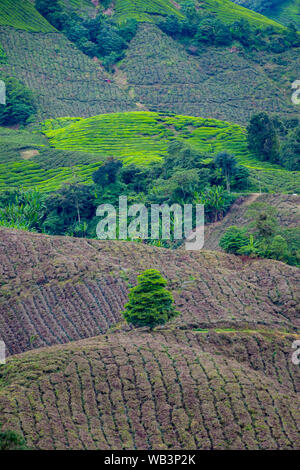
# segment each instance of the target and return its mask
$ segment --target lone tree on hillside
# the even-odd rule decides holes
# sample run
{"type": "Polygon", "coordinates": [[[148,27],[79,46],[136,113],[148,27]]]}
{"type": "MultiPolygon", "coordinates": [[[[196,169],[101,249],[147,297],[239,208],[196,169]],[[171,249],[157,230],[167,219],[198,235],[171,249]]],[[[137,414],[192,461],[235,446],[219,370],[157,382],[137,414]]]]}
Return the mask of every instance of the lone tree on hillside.
{"type": "Polygon", "coordinates": [[[129,301],[125,306],[124,317],[128,323],[132,324],[137,327],[147,326],[152,330],[155,326],[164,324],[179,314],[175,309],[173,305],[174,300],[172,294],[164,287],[167,285],[167,281],[163,278],[158,270],[150,269],[145,271],[140,275],[138,277],[138,285],[130,290],[129,297],[129,301]]]}

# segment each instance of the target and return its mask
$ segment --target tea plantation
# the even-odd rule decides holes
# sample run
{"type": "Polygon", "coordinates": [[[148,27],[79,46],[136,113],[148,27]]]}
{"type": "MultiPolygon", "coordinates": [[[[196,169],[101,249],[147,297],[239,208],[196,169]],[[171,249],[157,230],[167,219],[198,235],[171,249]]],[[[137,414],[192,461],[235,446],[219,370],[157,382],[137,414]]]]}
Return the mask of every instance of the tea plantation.
{"type": "Polygon", "coordinates": [[[0,190],[16,187],[36,187],[43,191],[55,191],[65,182],[73,182],[92,183],[91,175],[107,157],[113,156],[122,160],[124,164],[134,163],[143,167],[163,158],[171,141],[177,139],[185,142],[204,156],[204,162],[208,161],[220,151],[225,150],[235,155],[239,163],[249,168],[253,178],[254,189],[266,191],[300,192],[300,172],[289,172],[276,165],[260,161],[248,152],[246,142],[245,129],[235,124],[216,120],[185,116],[167,115],[161,113],[134,112],[101,115],[86,119],[74,118],[64,118],[45,121],[41,126],[48,140],[37,131],[33,133],[25,130],[11,130],[0,128],[1,141],[0,190]]]}
{"type": "Polygon", "coordinates": [[[10,26],[19,29],[36,32],[48,32],[55,31],[55,28],[49,24],[45,18],[41,15],[38,12],[34,7],[33,2],[26,0],[1,0],[0,11],[0,25],[10,26]]]}

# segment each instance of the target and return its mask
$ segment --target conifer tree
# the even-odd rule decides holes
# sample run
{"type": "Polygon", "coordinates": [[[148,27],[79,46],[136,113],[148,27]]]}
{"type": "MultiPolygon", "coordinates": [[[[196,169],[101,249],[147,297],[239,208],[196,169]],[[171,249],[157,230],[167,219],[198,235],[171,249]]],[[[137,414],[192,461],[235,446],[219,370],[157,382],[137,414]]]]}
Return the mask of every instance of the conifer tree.
{"type": "Polygon", "coordinates": [[[123,314],[127,322],[137,327],[147,326],[152,330],[155,326],[164,324],[179,314],[175,309],[173,305],[174,301],[172,294],[165,288],[168,282],[164,279],[159,271],[154,269],[148,269],[138,276],[138,285],[130,290],[129,297],[129,301],[125,306],[125,310],[123,314]]]}

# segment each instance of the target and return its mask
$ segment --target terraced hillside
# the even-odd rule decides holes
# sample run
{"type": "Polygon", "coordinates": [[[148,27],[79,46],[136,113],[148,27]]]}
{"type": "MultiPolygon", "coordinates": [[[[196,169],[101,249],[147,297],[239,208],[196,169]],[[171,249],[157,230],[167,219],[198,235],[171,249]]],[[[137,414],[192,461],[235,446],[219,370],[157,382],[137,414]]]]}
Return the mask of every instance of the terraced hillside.
{"type": "Polygon", "coordinates": [[[300,3],[296,0],[284,0],[276,6],[271,9],[265,11],[264,14],[270,18],[285,25],[292,23],[294,23],[300,31],[300,3]]]}
{"type": "Polygon", "coordinates": [[[286,54],[247,53],[241,49],[207,47],[199,48],[199,56],[190,55],[180,44],[164,34],[154,25],[145,24],[140,26],[137,35],[132,41],[126,55],[126,59],[121,63],[119,68],[127,85],[131,96],[152,111],[169,111],[181,114],[214,118],[240,123],[247,123],[251,115],[261,110],[271,113],[279,113],[286,116],[298,113],[296,106],[291,104],[291,88],[293,81],[297,79],[299,67],[299,53],[296,49],[286,54]]]}
{"type": "Polygon", "coordinates": [[[293,336],[262,335],[256,332],[211,334],[188,332],[167,332],[150,334],[146,333],[115,334],[58,347],[44,349],[13,357],[1,370],[0,407],[4,428],[15,429],[24,436],[29,447],[40,449],[152,449],[160,450],[185,449],[299,449],[299,367],[292,364],[289,351],[293,336]]]}
{"type": "Polygon", "coordinates": [[[135,112],[111,115],[105,115],[79,120],[52,120],[44,122],[42,129],[49,139],[50,145],[62,150],[90,152],[94,155],[99,153],[100,157],[113,155],[118,158],[122,158],[125,164],[134,163],[141,165],[147,165],[154,161],[161,159],[165,154],[169,142],[174,139],[183,140],[197,150],[209,156],[224,150],[234,154],[239,162],[249,168],[253,176],[253,183],[257,188],[258,180],[264,191],[275,191],[300,192],[300,172],[291,172],[283,170],[279,166],[259,161],[249,153],[246,142],[245,129],[237,125],[212,119],[206,119],[184,116],[167,116],[162,113],[135,112]]]}
{"type": "Polygon", "coordinates": [[[121,22],[125,20],[133,18],[138,21],[145,22],[154,21],[166,15],[173,15],[181,17],[180,10],[176,2],[169,0],[147,0],[149,1],[141,0],[117,0],[112,3],[112,12],[114,17],[117,21],[121,22]]]}
{"type": "Polygon", "coordinates": [[[252,0],[231,0],[235,3],[250,9],[256,9],[256,4],[259,8],[259,11],[262,11],[264,15],[286,26],[293,22],[298,28],[300,31],[300,5],[298,0],[286,0],[276,1],[277,5],[273,5],[272,8],[262,9],[261,3],[262,4],[266,2],[256,2],[252,0]]]}
{"type": "Polygon", "coordinates": [[[174,139],[183,140],[197,150],[208,156],[213,155],[223,150],[234,153],[240,163],[250,168],[280,170],[280,166],[260,161],[249,152],[246,141],[246,130],[238,125],[218,120],[176,115],[166,115],[162,113],[138,112],[97,115],[87,119],[64,119],[48,120],[42,123],[42,130],[47,137],[51,146],[63,150],[74,150],[95,153],[108,156],[112,154],[124,159],[125,163],[149,164],[156,159],[160,159],[165,155],[168,144],[174,139]]]}
{"type": "Polygon", "coordinates": [[[224,21],[230,23],[240,20],[240,19],[247,20],[250,24],[261,28],[270,25],[281,27],[278,23],[265,16],[248,9],[240,5],[236,5],[236,2],[232,2],[231,0],[197,0],[196,2],[201,10],[211,14],[215,14],[219,18],[224,21]]]}
{"type": "Polygon", "coordinates": [[[137,109],[134,102],[125,92],[113,83],[108,83],[109,78],[99,61],[90,59],[80,51],[60,33],[33,33],[0,26],[0,42],[6,54],[6,63],[1,65],[0,76],[3,79],[10,76],[15,76],[34,92],[38,110],[36,120],[41,120],[52,117],[69,116],[79,116],[86,117],[105,112],[113,112],[137,109]]]}
{"type": "Polygon", "coordinates": [[[29,0],[0,0],[0,25],[9,26],[13,27],[17,29],[35,32],[47,33],[55,30],[34,7],[33,3],[29,0]]]}
{"type": "Polygon", "coordinates": [[[228,227],[235,225],[240,227],[249,225],[249,220],[246,216],[247,211],[253,203],[262,203],[277,209],[277,216],[280,228],[284,231],[291,236],[294,234],[293,238],[297,236],[299,247],[300,245],[300,241],[299,237],[300,233],[299,229],[300,223],[300,196],[277,194],[253,194],[248,196],[239,198],[231,208],[229,212],[222,221],[206,226],[205,237],[205,249],[212,250],[220,250],[219,241],[222,236],[228,227]]]}
{"type": "Polygon", "coordinates": [[[186,116],[166,115],[162,113],[132,112],[101,115],[86,119],[74,118],[66,118],[44,121],[41,128],[50,141],[40,134],[22,130],[0,128],[1,141],[0,146],[0,190],[15,188],[29,188],[36,187],[40,190],[48,192],[60,188],[63,183],[76,180],[83,183],[92,183],[91,175],[107,157],[112,156],[122,159],[124,164],[134,163],[143,166],[162,159],[165,155],[170,141],[175,139],[183,140],[209,159],[223,149],[235,155],[238,161],[249,168],[252,176],[248,190],[292,192],[300,192],[300,173],[287,171],[278,166],[259,161],[250,154],[247,148],[244,128],[231,123],[210,119],[197,118],[186,116]]]}
{"type": "Polygon", "coordinates": [[[0,337],[5,341],[9,354],[15,354],[31,349],[95,336],[105,332],[121,321],[121,312],[127,299],[129,286],[135,284],[137,274],[143,270],[156,266],[168,280],[178,308],[183,313],[173,324],[182,329],[208,328],[261,329],[275,329],[293,332],[300,327],[297,301],[299,293],[296,288],[299,277],[299,270],[279,262],[268,260],[251,260],[246,262],[238,257],[215,252],[204,251],[198,252],[172,251],[135,243],[54,237],[1,228],[0,232],[1,270],[0,337]]]}
{"type": "MultiPolygon", "coordinates": [[[[291,102],[291,85],[298,77],[300,54],[296,49],[282,54],[247,53],[241,49],[203,47],[198,56],[191,56],[179,42],[167,36],[154,24],[141,23],[137,35],[132,41],[124,59],[116,67],[116,74],[110,75],[105,72],[98,59],[90,59],[81,52],[60,33],[50,32],[41,26],[36,25],[37,32],[31,30],[30,22],[20,26],[10,24],[0,16],[0,42],[6,54],[6,63],[0,67],[0,77],[15,76],[35,92],[38,109],[37,120],[65,116],[79,116],[86,117],[105,112],[127,111],[137,109],[149,109],[153,111],[170,111],[179,114],[192,115],[227,120],[244,124],[254,112],[261,110],[286,116],[298,114],[298,110],[291,102]]],[[[224,14],[223,2],[214,9],[214,13],[220,11],[220,15],[224,14]]]]}

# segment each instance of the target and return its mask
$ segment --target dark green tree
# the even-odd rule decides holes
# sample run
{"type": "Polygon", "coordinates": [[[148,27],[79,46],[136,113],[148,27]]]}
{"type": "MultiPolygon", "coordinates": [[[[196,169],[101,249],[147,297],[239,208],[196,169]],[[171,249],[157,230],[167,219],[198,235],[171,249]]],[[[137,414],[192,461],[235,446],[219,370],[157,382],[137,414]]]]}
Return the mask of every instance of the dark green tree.
{"type": "Polygon", "coordinates": [[[230,181],[234,174],[236,168],[237,162],[236,158],[232,155],[231,155],[226,152],[219,152],[215,158],[215,165],[220,168],[221,168],[225,178],[226,182],[227,191],[230,192],[230,181]]]}
{"type": "Polygon", "coordinates": [[[117,176],[119,172],[122,167],[122,162],[112,157],[107,160],[97,171],[92,174],[92,178],[95,184],[103,187],[116,182],[117,176]]]}
{"type": "Polygon", "coordinates": [[[159,271],[154,269],[148,269],[138,276],[138,285],[130,290],[129,297],[129,301],[125,306],[124,317],[127,322],[137,327],[142,327],[147,326],[152,330],[155,326],[164,324],[175,317],[180,313],[173,306],[174,300],[172,295],[165,287],[168,282],[164,279],[159,271]]]}
{"type": "Polygon", "coordinates": [[[280,156],[280,164],[286,168],[293,171],[300,171],[300,126],[297,126],[297,128],[290,131],[288,134],[281,147],[280,156]]]}
{"type": "Polygon", "coordinates": [[[273,120],[265,113],[261,113],[253,115],[247,128],[247,137],[248,145],[249,149],[255,153],[261,159],[273,162],[277,162],[279,153],[280,145],[278,136],[273,120]]]}
{"type": "Polygon", "coordinates": [[[0,104],[0,125],[25,124],[30,117],[35,113],[35,107],[33,93],[16,79],[14,78],[9,78],[4,80],[6,87],[6,104],[4,105],[0,104]]]}

